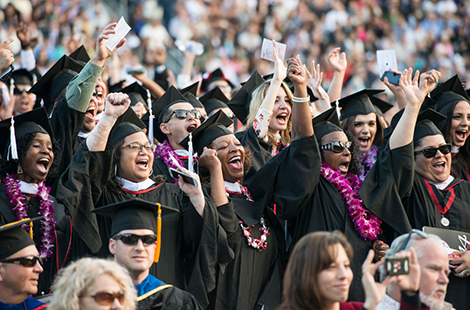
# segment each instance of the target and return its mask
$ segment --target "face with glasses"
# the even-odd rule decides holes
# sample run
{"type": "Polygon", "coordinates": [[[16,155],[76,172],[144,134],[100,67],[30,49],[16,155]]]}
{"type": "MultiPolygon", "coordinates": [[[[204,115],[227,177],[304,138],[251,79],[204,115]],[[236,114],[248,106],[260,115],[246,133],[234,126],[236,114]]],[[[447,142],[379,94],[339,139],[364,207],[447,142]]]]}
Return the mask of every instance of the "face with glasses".
{"type": "Polygon", "coordinates": [[[169,108],[168,108],[171,113],[167,118],[162,120],[160,127],[161,131],[166,135],[171,146],[175,149],[183,149],[179,144],[180,140],[181,141],[193,131],[201,125],[200,118],[201,115],[199,110],[194,109],[194,108],[190,103],[186,102],[181,102],[174,104],[169,108]]]}
{"type": "Polygon", "coordinates": [[[4,293],[8,293],[9,296],[25,297],[22,300],[26,299],[29,295],[36,294],[38,289],[37,288],[39,276],[43,269],[36,257],[38,256],[38,251],[34,245],[30,245],[17,252],[4,260],[0,264],[0,288],[4,293]]]}
{"type": "Polygon", "coordinates": [[[322,162],[340,171],[342,175],[347,175],[351,159],[351,153],[348,147],[352,145],[343,131],[334,131],[322,137],[320,146],[321,150],[322,162]]]}
{"type": "Polygon", "coordinates": [[[31,86],[32,85],[17,84],[14,89],[15,103],[14,111],[19,114],[27,112],[32,110],[34,106],[36,95],[28,92],[30,90],[31,86]]]}
{"type": "Polygon", "coordinates": [[[109,274],[104,273],[97,277],[95,280],[79,298],[79,310],[112,309],[124,309],[124,300],[125,294],[118,282],[114,277],[109,274]]]}
{"type": "Polygon", "coordinates": [[[450,148],[446,143],[443,136],[438,134],[424,137],[418,141],[418,146],[415,147],[415,169],[418,174],[425,179],[432,182],[438,183],[446,181],[450,174],[451,164],[451,159],[450,148]]]}
{"type": "Polygon", "coordinates": [[[109,247],[110,252],[114,255],[116,261],[127,269],[133,279],[138,275],[144,273],[148,273],[148,269],[152,266],[156,248],[155,243],[156,239],[155,234],[152,230],[146,229],[134,229],[132,230],[124,230],[120,232],[110,240],[109,247]]]}
{"type": "Polygon", "coordinates": [[[150,144],[147,137],[144,132],[138,132],[125,137],[120,151],[121,153],[118,164],[117,175],[118,176],[133,182],[141,182],[147,180],[151,172],[153,165],[154,153],[153,155],[154,146],[150,144]]]}

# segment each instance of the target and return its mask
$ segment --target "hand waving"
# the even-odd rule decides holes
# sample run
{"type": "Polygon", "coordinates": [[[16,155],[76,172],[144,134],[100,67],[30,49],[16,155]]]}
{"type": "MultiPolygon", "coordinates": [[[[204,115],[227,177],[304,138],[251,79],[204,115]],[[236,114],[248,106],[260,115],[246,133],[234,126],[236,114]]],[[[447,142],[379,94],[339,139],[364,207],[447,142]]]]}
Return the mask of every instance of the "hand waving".
{"type": "Polygon", "coordinates": [[[312,61],[311,66],[312,64],[312,73],[310,73],[307,69],[308,83],[309,85],[313,91],[314,96],[321,100],[325,100],[329,103],[329,97],[328,95],[321,85],[323,76],[323,72],[320,71],[320,64],[315,65],[315,61],[312,61]]]}
{"type": "Polygon", "coordinates": [[[331,66],[334,70],[338,72],[342,72],[346,71],[347,65],[346,53],[344,52],[343,51],[340,55],[340,48],[338,47],[331,51],[328,57],[328,61],[331,66]]]}
{"type": "Polygon", "coordinates": [[[413,78],[413,68],[408,68],[410,69],[405,69],[400,79],[399,85],[405,93],[406,99],[408,104],[419,107],[424,100],[427,93],[421,89],[428,89],[430,84],[426,78],[423,82],[421,88],[418,87],[419,70],[416,71],[413,78]]]}

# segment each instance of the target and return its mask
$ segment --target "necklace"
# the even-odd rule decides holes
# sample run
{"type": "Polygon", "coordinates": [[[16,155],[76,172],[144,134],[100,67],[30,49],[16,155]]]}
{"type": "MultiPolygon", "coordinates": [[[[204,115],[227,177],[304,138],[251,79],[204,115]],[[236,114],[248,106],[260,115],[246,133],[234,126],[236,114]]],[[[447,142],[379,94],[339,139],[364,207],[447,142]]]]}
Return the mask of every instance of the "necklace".
{"type": "Polygon", "coordinates": [[[348,212],[356,230],[362,238],[366,239],[375,240],[378,235],[382,233],[380,226],[382,222],[376,215],[368,212],[364,207],[364,205],[357,192],[363,182],[356,175],[349,173],[345,177],[337,170],[322,162],[321,171],[321,175],[326,178],[329,182],[333,184],[345,201],[348,207],[348,212]]]}
{"type": "MultiPolygon", "coordinates": [[[[165,164],[168,168],[173,168],[177,170],[178,170],[179,167],[184,167],[183,163],[172,147],[170,145],[167,139],[162,143],[160,143],[156,149],[154,154],[160,158],[165,164]]],[[[178,185],[179,183],[178,179],[173,179],[173,183],[178,185]]]]}
{"type": "MultiPolygon", "coordinates": [[[[43,181],[38,183],[38,190],[37,194],[40,199],[40,205],[38,214],[45,218],[41,220],[42,226],[39,231],[42,233],[41,239],[42,243],[39,250],[39,257],[42,262],[47,260],[52,254],[52,250],[54,246],[55,222],[53,217],[54,209],[49,193],[50,192],[50,188],[46,186],[43,181]]],[[[26,210],[28,206],[25,202],[25,196],[21,193],[19,180],[18,182],[16,173],[12,175],[8,174],[4,180],[3,180],[7,188],[7,194],[12,206],[12,210],[15,212],[17,221],[28,217],[26,210]]],[[[26,224],[22,227],[29,232],[30,227],[26,224]]]]}

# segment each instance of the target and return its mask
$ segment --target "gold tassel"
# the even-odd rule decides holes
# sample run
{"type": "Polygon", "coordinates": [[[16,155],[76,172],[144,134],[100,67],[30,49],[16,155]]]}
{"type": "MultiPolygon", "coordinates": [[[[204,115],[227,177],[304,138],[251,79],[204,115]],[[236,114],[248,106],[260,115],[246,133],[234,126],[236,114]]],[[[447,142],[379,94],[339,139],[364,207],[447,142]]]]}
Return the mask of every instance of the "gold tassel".
{"type": "Polygon", "coordinates": [[[31,239],[33,239],[33,224],[32,220],[29,224],[30,228],[29,234],[30,234],[31,239]]]}
{"type": "Polygon", "coordinates": [[[161,249],[161,236],[162,222],[161,213],[162,215],[161,205],[160,203],[156,203],[158,207],[157,226],[157,237],[155,254],[154,258],[154,262],[157,263],[158,263],[160,255],[161,249]]]}

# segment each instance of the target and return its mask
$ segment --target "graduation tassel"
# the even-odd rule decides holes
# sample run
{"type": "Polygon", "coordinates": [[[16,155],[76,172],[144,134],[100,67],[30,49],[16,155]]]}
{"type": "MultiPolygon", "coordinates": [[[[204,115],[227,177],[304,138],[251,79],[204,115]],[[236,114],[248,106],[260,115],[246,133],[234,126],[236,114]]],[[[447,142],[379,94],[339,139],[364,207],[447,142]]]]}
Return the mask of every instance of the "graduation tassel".
{"type": "Polygon", "coordinates": [[[10,85],[10,95],[13,95],[14,93],[14,80],[15,79],[11,78],[10,85]]]}
{"type": "Polygon", "coordinates": [[[3,101],[5,105],[5,106],[9,106],[8,105],[10,101],[10,95],[8,91],[8,89],[5,85],[4,83],[2,86],[2,91],[3,101]]]}
{"type": "Polygon", "coordinates": [[[189,155],[188,156],[188,169],[190,172],[194,172],[193,159],[194,154],[193,153],[192,135],[192,133],[189,133],[188,151],[189,155]]]}
{"type": "Polygon", "coordinates": [[[341,113],[339,107],[339,100],[337,99],[335,103],[336,107],[336,111],[337,113],[338,119],[341,119],[341,113]]]}
{"type": "Polygon", "coordinates": [[[149,91],[147,88],[147,103],[149,111],[149,125],[148,138],[150,143],[153,144],[154,144],[154,121],[155,117],[153,114],[151,100],[151,96],[149,91]]]}
{"type": "Polygon", "coordinates": [[[33,239],[33,222],[32,220],[29,224],[30,228],[29,234],[30,234],[31,239],[33,239]]]}
{"type": "Polygon", "coordinates": [[[157,224],[157,237],[155,254],[154,258],[154,262],[157,263],[158,263],[160,255],[161,249],[161,240],[162,242],[161,236],[162,222],[161,213],[162,215],[161,205],[160,203],[156,203],[158,207],[157,224]]]}
{"type": "MultiPolygon", "coordinates": [[[[13,160],[17,160],[18,158],[17,146],[15,134],[14,120],[14,116],[11,117],[10,137],[10,148],[12,157],[13,160]]],[[[9,154],[10,152],[8,152],[7,161],[9,160],[9,154]]]]}

